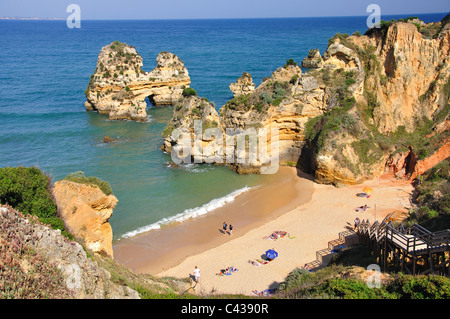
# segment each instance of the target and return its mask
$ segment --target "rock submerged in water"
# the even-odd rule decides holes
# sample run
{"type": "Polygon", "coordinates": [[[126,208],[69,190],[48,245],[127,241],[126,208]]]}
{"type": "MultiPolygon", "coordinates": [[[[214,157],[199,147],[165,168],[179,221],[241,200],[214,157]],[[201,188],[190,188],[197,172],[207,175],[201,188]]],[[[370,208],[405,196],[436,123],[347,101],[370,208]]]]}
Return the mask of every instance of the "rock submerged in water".
{"type": "Polygon", "coordinates": [[[142,71],[143,62],[142,58],[137,52],[135,48],[126,44],[115,41],[101,49],[94,74],[92,74],[87,88],[85,92],[86,97],[85,108],[89,111],[96,111],[102,114],[108,114],[111,120],[122,120],[147,121],[147,104],[146,99],[155,106],[173,105],[182,96],[183,90],[190,85],[190,78],[184,63],[174,54],[167,52],[162,52],[156,57],[157,65],[155,69],[149,72],[142,71]]]}
{"type": "Polygon", "coordinates": [[[105,136],[103,140],[104,143],[109,143],[114,142],[117,140],[113,138],[112,138],[109,136],[105,136]]]}

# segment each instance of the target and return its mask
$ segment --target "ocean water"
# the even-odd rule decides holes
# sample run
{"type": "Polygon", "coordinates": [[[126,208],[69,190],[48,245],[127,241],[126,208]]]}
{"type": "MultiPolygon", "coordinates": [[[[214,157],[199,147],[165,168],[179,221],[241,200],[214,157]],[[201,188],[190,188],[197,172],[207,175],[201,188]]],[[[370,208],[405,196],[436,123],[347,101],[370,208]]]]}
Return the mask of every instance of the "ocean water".
{"type": "MultiPolygon", "coordinates": [[[[183,59],[191,78],[191,86],[197,90],[200,96],[206,97],[219,108],[233,96],[227,87],[246,71],[251,74],[256,85],[291,58],[300,63],[310,49],[319,48],[322,54],[327,46],[328,39],[336,33],[350,33],[366,30],[366,17],[328,17],[322,18],[249,19],[200,20],[82,21],[80,29],[68,29],[65,21],[46,21],[0,20],[0,38],[2,45],[0,52],[0,167],[13,166],[37,166],[56,181],[77,170],[109,181],[119,202],[110,221],[115,240],[158,227],[165,223],[201,215],[234,199],[238,194],[267,182],[268,176],[240,176],[225,167],[194,164],[175,169],[167,166],[171,156],[160,151],[162,140],[161,133],[172,114],[172,107],[156,108],[149,106],[147,122],[109,121],[107,116],[85,111],[84,104],[85,100],[84,91],[95,68],[98,54],[103,46],[117,40],[135,46],[144,61],[144,70],[149,71],[156,66],[156,57],[160,51],[170,51],[183,59]],[[107,135],[117,139],[116,143],[106,144],[101,141],[107,135]]],[[[438,21],[444,17],[443,13],[439,14],[414,15],[427,22],[438,21]]],[[[400,16],[381,17],[385,20],[408,17],[400,16]]]]}

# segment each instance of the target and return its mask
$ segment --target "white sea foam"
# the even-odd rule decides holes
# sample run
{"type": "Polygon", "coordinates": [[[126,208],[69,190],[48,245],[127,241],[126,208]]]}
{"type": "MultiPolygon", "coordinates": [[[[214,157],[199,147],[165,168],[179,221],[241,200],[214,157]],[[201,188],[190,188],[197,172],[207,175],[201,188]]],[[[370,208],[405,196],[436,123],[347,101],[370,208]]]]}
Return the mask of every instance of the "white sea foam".
{"type": "Polygon", "coordinates": [[[253,188],[247,186],[237,190],[223,197],[216,199],[214,199],[200,207],[193,208],[191,209],[187,209],[181,213],[171,217],[165,218],[155,223],[145,226],[139,228],[135,230],[128,232],[121,236],[121,238],[127,238],[135,236],[139,234],[153,230],[160,229],[161,226],[176,222],[180,222],[206,214],[235,200],[235,198],[253,188]]]}

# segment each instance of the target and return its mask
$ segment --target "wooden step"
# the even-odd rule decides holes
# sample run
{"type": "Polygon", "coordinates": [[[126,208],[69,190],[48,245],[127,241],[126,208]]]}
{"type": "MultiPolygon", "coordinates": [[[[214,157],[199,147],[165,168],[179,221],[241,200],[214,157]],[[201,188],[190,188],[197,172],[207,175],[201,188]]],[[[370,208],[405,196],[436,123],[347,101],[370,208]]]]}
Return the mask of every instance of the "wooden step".
{"type": "Polygon", "coordinates": [[[315,271],[325,266],[320,262],[317,260],[313,260],[315,261],[310,262],[305,265],[305,268],[311,271],[315,271]]]}
{"type": "Polygon", "coordinates": [[[331,260],[334,254],[331,250],[327,248],[328,249],[323,249],[319,251],[316,252],[316,259],[323,264],[327,265],[331,260]]]}

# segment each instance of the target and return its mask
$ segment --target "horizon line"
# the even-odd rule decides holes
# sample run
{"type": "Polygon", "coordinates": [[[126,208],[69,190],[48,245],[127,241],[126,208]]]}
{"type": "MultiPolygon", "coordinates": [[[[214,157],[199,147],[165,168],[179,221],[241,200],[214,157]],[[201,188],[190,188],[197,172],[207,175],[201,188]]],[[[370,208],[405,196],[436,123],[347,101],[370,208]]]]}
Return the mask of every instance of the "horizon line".
{"type": "MultiPolygon", "coordinates": [[[[82,21],[144,21],[157,20],[161,21],[174,20],[172,21],[181,20],[232,20],[255,19],[290,19],[313,18],[334,18],[357,17],[367,17],[367,15],[336,15],[334,16],[300,16],[268,17],[233,17],[211,18],[83,18],[82,21]]],[[[15,20],[50,21],[60,21],[65,20],[68,18],[56,17],[12,17],[7,16],[3,17],[0,17],[0,20],[15,20]]],[[[449,14],[450,12],[446,11],[441,12],[436,12],[414,13],[396,13],[384,14],[384,16],[409,15],[408,16],[416,15],[435,14],[449,14]]]]}

